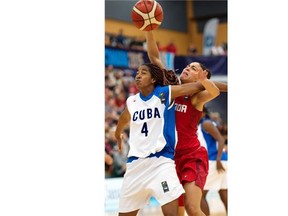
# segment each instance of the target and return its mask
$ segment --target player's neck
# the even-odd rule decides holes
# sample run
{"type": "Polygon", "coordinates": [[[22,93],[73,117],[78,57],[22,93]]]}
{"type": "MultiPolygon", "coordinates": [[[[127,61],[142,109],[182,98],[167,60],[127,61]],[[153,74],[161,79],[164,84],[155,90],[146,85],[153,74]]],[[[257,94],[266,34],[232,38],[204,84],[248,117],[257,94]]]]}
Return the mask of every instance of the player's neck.
{"type": "Polygon", "coordinates": [[[140,90],[141,94],[146,97],[150,95],[154,90],[155,89],[154,86],[152,86],[150,87],[144,88],[140,90]]]}

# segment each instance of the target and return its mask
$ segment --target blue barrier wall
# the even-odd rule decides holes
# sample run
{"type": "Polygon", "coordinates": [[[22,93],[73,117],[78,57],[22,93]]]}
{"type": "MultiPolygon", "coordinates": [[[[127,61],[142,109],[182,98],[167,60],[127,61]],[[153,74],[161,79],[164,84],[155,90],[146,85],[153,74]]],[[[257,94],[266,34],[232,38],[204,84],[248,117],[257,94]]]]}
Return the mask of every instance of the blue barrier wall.
{"type": "MultiPolygon", "coordinates": [[[[105,46],[105,66],[112,65],[119,68],[127,68],[135,70],[142,64],[149,61],[149,59],[146,51],[131,50],[121,49],[109,46],[105,46]]],[[[179,69],[179,74],[185,68],[187,64],[189,64],[194,61],[202,63],[208,68],[210,69],[213,75],[226,75],[227,77],[228,71],[227,65],[228,61],[227,56],[198,56],[194,57],[182,56],[176,56],[172,59],[168,52],[167,55],[166,61],[172,61],[170,62],[166,62],[167,65],[174,65],[174,69],[179,69]]]]}
{"type": "Polygon", "coordinates": [[[194,61],[199,62],[203,64],[209,69],[211,70],[213,76],[214,75],[227,75],[227,56],[197,56],[193,57],[179,56],[175,56],[174,61],[174,67],[175,69],[179,69],[180,71],[181,72],[184,67],[194,61]]]}

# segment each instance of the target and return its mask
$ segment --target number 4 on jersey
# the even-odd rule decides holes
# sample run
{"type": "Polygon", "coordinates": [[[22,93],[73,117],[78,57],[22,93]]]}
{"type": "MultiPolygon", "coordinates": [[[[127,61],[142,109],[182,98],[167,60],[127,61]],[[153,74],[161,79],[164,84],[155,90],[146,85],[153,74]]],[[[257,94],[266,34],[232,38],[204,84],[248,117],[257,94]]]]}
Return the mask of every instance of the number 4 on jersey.
{"type": "Polygon", "coordinates": [[[144,122],[143,127],[142,125],[141,133],[144,133],[147,138],[148,134],[148,129],[147,122],[144,122]]]}

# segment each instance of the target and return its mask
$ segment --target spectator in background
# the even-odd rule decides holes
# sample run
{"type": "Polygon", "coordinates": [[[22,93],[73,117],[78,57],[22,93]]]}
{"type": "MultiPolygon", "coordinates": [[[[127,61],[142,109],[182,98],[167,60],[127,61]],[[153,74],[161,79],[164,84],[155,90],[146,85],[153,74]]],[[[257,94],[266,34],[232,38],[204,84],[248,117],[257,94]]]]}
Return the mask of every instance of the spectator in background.
{"type": "MultiPolygon", "coordinates": [[[[113,161],[113,150],[111,144],[110,146],[108,135],[105,134],[105,152],[104,150],[105,154],[105,178],[107,178],[111,177],[111,173],[113,161]]],[[[107,124],[106,122],[105,124],[107,124]]],[[[106,130],[105,131],[106,133],[106,130]]]]}
{"type": "Polygon", "coordinates": [[[222,55],[222,56],[227,55],[227,44],[228,43],[224,42],[222,44],[217,46],[213,46],[211,49],[211,55],[215,56],[222,55]]]}
{"type": "Polygon", "coordinates": [[[128,86],[128,92],[129,96],[132,95],[134,95],[138,93],[138,89],[134,82],[129,82],[127,88],[128,86]]]}
{"type": "Polygon", "coordinates": [[[131,49],[142,51],[144,50],[144,45],[145,39],[142,38],[144,37],[139,36],[131,40],[129,47],[131,49]]]}
{"type": "Polygon", "coordinates": [[[116,47],[121,48],[126,48],[125,42],[126,38],[123,34],[123,29],[121,28],[116,36],[115,41],[116,39],[116,47]]]}
{"type": "Polygon", "coordinates": [[[166,47],[162,46],[159,41],[156,42],[158,47],[159,52],[165,52],[166,51],[166,47]]]}
{"type": "Polygon", "coordinates": [[[123,89],[122,91],[118,93],[117,97],[115,99],[115,103],[117,107],[117,110],[123,110],[125,108],[126,102],[126,93],[123,89]]]}
{"type": "MultiPolygon", "coordinates": [[[[129,130],[124,133],[123,134],[123,144],[122,149],[120,152],[117,145],[114,146],[113,153],[113,161],[111,173],[111,177],[123,177],[126,171],[126,162],[129,149],[128,138],[128,136],[129,130]]],[[[113,135],[113,139],[115,143],[115,145],[117,141],[113,135]]]]}
{"type": "Polygon", "coordinates": [[[105,69],[105,86],[109,88],[111,90],[113,90],[116,84],[116,79],[114,73],[116,73],[116,70],[113,65],[108,65],[105,69]]]}
{"type": "Polygon", "coordinates": [[[111,42],[110,39],[110,35],[106,33],[105,34],[105,46],[107,46],[111,45],[110,42],[111,42]]]}
{"type": "Polygon", "coordinates": [[[223,42],[222,45],[221,45],[224,51],[224,55],[227,55],[228,49],[228,47],[227,42],[223,42]]]}
{"type": "Polygon", "coordinates": [[[162,63],[166,66],[167,69],[174,70],[174,59],[177,52],[177,49],[173,39],[172,38],[170,42],[166,47],[166,62],[163,62],[163,58],[161,58],[162,63]]]}
{"type": "MultiPolygon", "coordinates": [[[[159,54],[160,58],[164,65],[168,66],[168,63],[170,63],[170,69],[174,69],[174,58],[173,60],[173,64],[169,58],[169,57],[171,57],[171,55],[169,52],[167,57],[166,47],[161,45],[159,41],[156,42],[159,52],[159,54]],[[171,62],[166,62],[169,61],[171,62]]],[[[174,57],[174,53],[172,53],[173,58],[172,56],[173,59],[174,57]]]]}
{"type": "Polygon", "coordinates": [[[172,38],[170,42],[166,47],[166,52],[173,53],[175,56],[177,52],[177,49],[173,39],[172,38]]]}
{"type": "Polygon", "coordinates": [[[225,150],[225,140],[218,129],[215,122],[210,118],[209,113],[206,107],[204,107],[202,117],[199,123],[198,128],[198,136],[202,146],[206,148],[208,152],[209,164],[209,170],[208,174],[204,188],[201,203],[201,208],[205,215],[208,216],[210,215],[209,205],[207,201],[207,194],[210,190],[214,190],[218,191],[221,200],[225,206],[226,214],[228,214],[228,204],[227,199],[228,195],[227,174],[227,169],[228,167],[227,162],[228,158],[228,154],[225,150]]]}
{"type": "Polygon", "coordinates": [[[127,93],[128,91],[128,87],[131,82],[134,82],[134,74],[133,70],[129,70],[128,69],[124,70],[124,72],[122,78],[122,82],[123,86],[126,91],[127,93]]]}
{"type": "Polygon", "coordinates": [[[190,43],[187,49],[187,55],[190,56],[195,56],[199,53],[197,53],[197,49],[194,43],[190,43]]]}
{"type": "Polygon", "coordinates": [[[105,150],[105,164],[110,165],[114,164],[113,163],[113,157],[112,159],[111,155],[109,155],[105,150]]]}

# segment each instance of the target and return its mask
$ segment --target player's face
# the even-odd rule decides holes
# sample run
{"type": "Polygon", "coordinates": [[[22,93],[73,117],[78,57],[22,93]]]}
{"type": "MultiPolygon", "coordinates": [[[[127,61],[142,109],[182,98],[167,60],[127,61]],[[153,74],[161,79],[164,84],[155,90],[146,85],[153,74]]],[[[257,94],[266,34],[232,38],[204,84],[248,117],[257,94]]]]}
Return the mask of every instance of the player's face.
{"type": "Polygon", "coordinates": [[[140,89],[151,86],[151,85],[154,86],[155,80],[152,78],[149,67],[145,65],[143,65],[139,67],[135,77],[135,82],[138,89],[140,89]]]}
{"type": "Polygon", "coordinates": [[[198,62],[193,62],[191,63],[185,67],[180,75],[181,82],[184,83],[195,82],[197,79],[198,73],[203,70],[198,62]]]}

